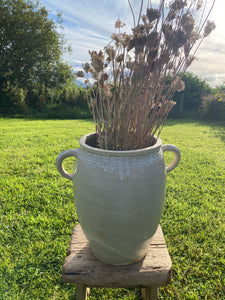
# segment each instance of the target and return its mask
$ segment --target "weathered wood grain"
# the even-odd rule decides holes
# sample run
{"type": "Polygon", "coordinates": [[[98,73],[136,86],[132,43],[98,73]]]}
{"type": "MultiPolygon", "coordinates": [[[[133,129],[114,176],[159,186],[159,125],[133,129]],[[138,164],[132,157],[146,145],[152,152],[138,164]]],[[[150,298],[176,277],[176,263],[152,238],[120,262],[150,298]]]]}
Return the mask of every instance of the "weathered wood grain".
{"type": "Polygon", "coordinates": [[[89,292],[89,288],[85,287],[87,286],[83,284],[76,284],[76,299],[79,300],[87,300],[87,297],[89,292]]]}
{"type": "Polygon", "coordinates": [[[147,288],[143,288],[141,289],[142,295],[142,299],[145,300],[157,300],[158,298],[157,287],[145,287],[147,288]]]}
{"type": "Polygon", "coordinates": [[[171,281],[172,265],[160,225],[149,246],[149,249],[145,257],[139,261],[133,264],[124,266],[116,266],[108,265],[95,258],[92,254],[87,240],[83,233],[80,225],[76,225],[73,231],[68,251],[63,267],[62,274],[63,282],[83,284],[90,287],[145,287],[152,286],[154,287],[167,285],[171,281]]]}

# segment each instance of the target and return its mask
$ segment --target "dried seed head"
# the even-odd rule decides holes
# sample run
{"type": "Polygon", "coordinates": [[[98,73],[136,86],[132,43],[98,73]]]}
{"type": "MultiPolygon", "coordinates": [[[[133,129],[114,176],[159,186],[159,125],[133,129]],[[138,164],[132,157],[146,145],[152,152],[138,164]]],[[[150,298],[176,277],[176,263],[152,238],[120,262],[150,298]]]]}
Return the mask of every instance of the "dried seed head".
{"type": "Polygon", "coordinates": [[[111,35],[112,40],[116,41],[115,42],[116,47],[119,48],[120,44],[120,34],[115,34],[115,33],[111,35]]]}
{"type": "Polygon", "coordinates": [[[193,16],[189,13],[185,13],[182,17],[181,21],[181,25],[182,27],[189,36],[192,31],[193,31],[195,23],[193,16]]]}
{"type": "MultiPolygon", "coordinates": [[[[99,72],[93,72],[92,75],[94,79],[98,81],[99,79],[99,72]]],[[[97,85],[97,82],[96,83],[97,85]]]]}
{"type": "Polygon", "coordinates": [[[107,46],[109,47],[105,47],[104,50],[105,52],[108,56],[107,60],[109,64],[115,57],[116,53],[115,49],[111,46],[107,46]]]}
{"type": "Polygon", "coordinates": [[[179,47],[183,46],[186,40],[187,40],[187,36],[184,31],[180,30],[179,29],[176,33],[174,41],[175,39],[175,41],[178,45],[178,47],[179,47]]]}
{"type": "Polygon", "coordinates": [[[167,44],[168,43],[172,41],[174,37],[174,30],[173,32],[172,26],[167,23],[168,24],[164,24],[162,30],[164,34],[167,44]]]}
{"type": "Polygon", "coordinates": [[[159,18],[160,16],[160,11],[158,9],[148,8],[146,14],[149,21],[151,23],[155,20],[159,18]]]}
{"type": "Polygon", "coordinates": [[[82,64],[83,69],[87,74],[89,72],[91,67],[89,63],[84,63],[86,64],[82,64]]]}
{"type": "Polygon", "coordinates": [[[206,25],[204,29],[204,37],[206,37],[214,30],[216,26],[214,22],[209,20],[208,20],[206,25]]]}
{"type": "Polygon", "coordinates": [[[100,79],[104,81],[108,80],[109,77],[107,73],[104,73],[102,74],[100,79]]]}
{"type": "Polygon", "coordinates": [[[185,0],[176,0],[174,1],[170,4],[170,8],[175,11],[181,10],[181,9],[185,8],[186,5],[187,7],[187,1],[185,0]]]}
{"type": "Polygon", "coordinates": [[[146,15],[142,15],[142,17],[141,17],[145,27],[148,25],[147,20],[147,19],[146,15]]]}
{"type": "Polygon", "coordinates": [[[199,10],[203,5],[203,0],[198,0],[196,7],[196,10],[199,10]]]}
{"type": "Polygon", "coordinates": [[[171,100],[169,101],[165,101],[163,104],[166,114],[168,114],[173,107],[175,104],[176,106],[176,102],[175,102],[171,100]]]}
{"type": "Polygon", "coordinates": [[[84,72],[81,70],[76,73],[77,77],[84,77],[84,72]]]}
{"type": "Polygon", "coordinates": [[[177,76],[173,82],[172,81],[171,87],[172,87],[177,91],[183,91],[185,88],[185,83],[178,77],[177,76]]]}
{"type": "Polygon", "coordinates": [[[91,66],[90,71],[91,72],[89,73],[94,74],[94,72],[95,72],[93,68],[91,66]]]}
{"type": "Polygon", "coordinates": [[[111,98],[112,97],[112,93],[111,89],[112,91],[112,86],[110,84],[106,84],[108,85],[105,85],[104,90],[104,94],[107,98],[111,98]]]}
{"type": "Polygon", "coordinates": [[[126,48],[128,46],[131,39],[131,36],[125,33],[122,33],[121,38],[121,42],[124,48],[126,48]]]}
{"type": "Polygon", "coordinates": [[[124,23],[120,20],[118,18],[115,24],[115,28],[120,28],[125,26],[125,23],[124,23]]]}
{"type": "Polygon", "coordinates": [[[103,70],[104,66],[104,56],[103,51],[100,50],[98,54],[96,51],[89,51],[90,57],[91,55],[91,64],[95,71],[96,72],[95,77],[97,77],[97,73],[99,73],[103,70]]]}
{"type": "Polygon", "coordinates": [[[151,23],[149,23],[148,18],[147,19],[146,15],[144,15],[141,17],[145,28],[145,32],[147,33],[153,28],[154,24],[153,22],[151,23]]]}
{"type": "Polygon", "coordinates": [[[137,38],[142,37],[145,33],[145,26],[142,24],[140,24],[138,25],[132,29],[134,37],[137,38]]]}

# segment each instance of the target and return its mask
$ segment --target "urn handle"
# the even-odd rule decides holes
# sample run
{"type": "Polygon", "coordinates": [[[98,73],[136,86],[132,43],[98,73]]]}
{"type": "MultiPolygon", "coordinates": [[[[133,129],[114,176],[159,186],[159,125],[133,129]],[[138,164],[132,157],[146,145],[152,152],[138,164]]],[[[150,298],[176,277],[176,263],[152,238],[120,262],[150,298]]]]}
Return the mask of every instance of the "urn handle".
{"type": "Polygon", "coordinates": [[[59,172],[62,176],[68,179],[72,180],[73,177],[75,173],[75,170],[73,174],[68,173],[63,167],[63,163],[64,159],[71,157],[75,157],[76,158],[78,157],[78,153],[79,149],[69,149],[64,151],[59,154],[56,160],[56,165],[59,172]]]}
{"type": "Polygon", "coordinates": [[[174,153],[174,157],[172,161],[166,168],[167,173],[174,169],[175,168],[176,168],[179,163],[181,158],[181,154],[179,150],[176,146],[168,144],[164,144],[166,145],[162,145],[162,148],[163,152],[166,151],[170,151],[174,153]]]}

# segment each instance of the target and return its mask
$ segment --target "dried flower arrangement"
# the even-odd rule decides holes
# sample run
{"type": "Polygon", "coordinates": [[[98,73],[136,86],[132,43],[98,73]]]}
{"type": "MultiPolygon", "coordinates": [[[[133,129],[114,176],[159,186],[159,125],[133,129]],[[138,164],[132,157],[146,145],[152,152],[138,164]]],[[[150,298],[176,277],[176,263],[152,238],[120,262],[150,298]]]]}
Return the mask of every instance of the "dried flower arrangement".
{"type": "MultiPolygon", "coordinates": [[[[207,20],[216,0],[210,3],[210,7],[206,13],[207,0],[173,0],[168,4],[165,0],[161,0],[157,8],[148,1],[146,13],[142,16],[143,0],[141,2],[139,15],[136,24],[135,15],[130,0],[128,0],[132,13],[134,25],[132,33],[128,34],[121,31],[125,24],[118,19],[115,25],[116,33],[112,34],[112,41],[101,52],[89,51],[92,63],[84,63],[83,70],[78,73],[79,76],[90,74],[95,81],[89,96],[89,103],[95,122],[98,147],[102,149],[115,150],[132,150],[147,147],[154,144],[155,140],[154,136],[159,136],[168,114],[176,102],[171,101],[174,92],[184,90],[184,83],[181,79],[184,72],[194,60],[196,52],[204,38],[208,36],[215,27],[214,22],[207,20]]],[[[85,81],[88,85],[88,77],[85,81]]]]}

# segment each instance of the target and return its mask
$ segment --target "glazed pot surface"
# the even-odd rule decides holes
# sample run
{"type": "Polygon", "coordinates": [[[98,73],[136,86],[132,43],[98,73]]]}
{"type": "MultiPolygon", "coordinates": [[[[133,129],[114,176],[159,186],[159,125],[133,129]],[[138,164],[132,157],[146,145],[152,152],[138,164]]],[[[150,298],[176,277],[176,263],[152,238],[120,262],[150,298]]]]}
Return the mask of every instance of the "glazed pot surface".
{"type": "Polygon", "coordinates": [[[162,146],[162,142],[159,138],[153,146],[144,149],[127,151],[112,151],[102,150],[92,146],[95,139],[95,134],[91,134],[80,138],[80,148],[75,150],[67,150],[67,156],[76,156],[76,168],[75,173],[71,175],[67,173],[63,175],[63,169],[59,170],[62,175],[72,180],[74,192],[76,209],[80,224],[90,244],[90,248],[95,256],[102,261],[109,264],[118,265],[130,264],[142,258],[146,253],[148,249],[150,241],[156,230],[160,221],[165,198],[166,184],[166,173],[178,163],[178,155],[179,151],[175,146],[169,145],[162,146]],[[163,155],[163,151],[173,151],[175,154],[175,159],[170,166],[166,168],[163,155]]]}

